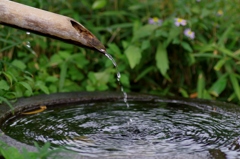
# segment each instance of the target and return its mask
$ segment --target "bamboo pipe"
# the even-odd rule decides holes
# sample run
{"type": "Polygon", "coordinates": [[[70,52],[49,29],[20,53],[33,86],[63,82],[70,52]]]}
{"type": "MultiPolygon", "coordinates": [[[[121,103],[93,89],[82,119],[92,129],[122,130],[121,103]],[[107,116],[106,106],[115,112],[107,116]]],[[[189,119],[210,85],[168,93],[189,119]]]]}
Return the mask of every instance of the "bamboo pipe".
{"type": "Polygon", "coordinates": [[[89,48],[105,54],[106,50],[103,44],[88,30],[82,25],[78,22],[71,18],[50,12],[35,8],[14,2],[7,0],[0,0],[0,24],[1,24],[21,29],[42,35],[47,36],[64,41],[68,43],[74,44],[83,47],[89,48]]]}

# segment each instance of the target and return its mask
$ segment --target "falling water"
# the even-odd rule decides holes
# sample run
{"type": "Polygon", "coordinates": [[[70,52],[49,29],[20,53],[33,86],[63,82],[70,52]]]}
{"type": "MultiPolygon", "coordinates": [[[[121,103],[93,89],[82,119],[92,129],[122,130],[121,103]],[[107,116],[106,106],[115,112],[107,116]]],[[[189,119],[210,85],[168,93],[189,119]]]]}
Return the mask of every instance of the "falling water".
{"type": "MultiPolygon", "coordinates": [[[[31,44],[30,41],[27,41],[25,46],[26,46],[28,50],[30,50],[31,53],[35,55],[36,55],[35,51],[31,48],[31,44]]],[[[30,32],[27,32],[25,33],[29,36],[31,33],[30,32]]]]}
{"type": "Polygon", "coordinates": [[[121,92],[123,93],[124,98],[124,102],[128,108],[129,106],[129,105],[127,101],[127,93],[125,92],[120,80],[121,76],[121,75],[118,69],[118,66],[112,56],[105,51],[104,52],[105,56],[112,61],[113,65],[115,66],[117,73],[117,81],[118,81],[121,88],[121,92]]]}

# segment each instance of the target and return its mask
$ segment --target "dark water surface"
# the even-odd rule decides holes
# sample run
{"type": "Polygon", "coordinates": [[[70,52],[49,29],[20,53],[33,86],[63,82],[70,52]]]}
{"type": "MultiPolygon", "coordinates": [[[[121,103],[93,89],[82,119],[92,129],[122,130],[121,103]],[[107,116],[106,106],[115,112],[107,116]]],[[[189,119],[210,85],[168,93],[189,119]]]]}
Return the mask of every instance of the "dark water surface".
{"type": "Polygon", "coordinates": [[[240,151],[239,147],[240,139],[240,120],[235,116],[222,114],[210,111],[199,109],[195,107],[182,104],[173,103],[141,102],[129,102],[129,107],[126,107],[126,104],[121,102],[99,102],[95,103],[88,103],[61,107],[49,108],[45,111],[41,113],[32,115],[13,117],[5,122],[1,128],[5,134],[17,140],[33,146],[33,141],[40,143],[51,142],[53,147],[64,146],[68,149],[73,150],[87,156],[133,155],[131,154],[154,155],[168,153],[179,152],[183,153],[206,152],[210,150],[220,150],[225,153],[228,158],[240,158],[240,151]]]}

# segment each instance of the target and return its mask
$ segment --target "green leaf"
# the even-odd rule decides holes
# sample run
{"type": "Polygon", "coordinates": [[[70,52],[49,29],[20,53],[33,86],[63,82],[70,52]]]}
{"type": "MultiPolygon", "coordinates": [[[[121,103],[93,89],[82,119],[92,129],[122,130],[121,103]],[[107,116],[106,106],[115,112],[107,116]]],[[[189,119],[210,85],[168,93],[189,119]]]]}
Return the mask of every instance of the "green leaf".
{"type": "Polygon", "coordinates": [[[79,81],[85,79],[85,75],[77,69],[73,67],[69,66],[70,68],[68,70],[68,74],[72,80],[78,80],[79,81]]]}
{"type": "Polygon", "coordinates": [[[212,13],[212,11],[207,8],[203,8],[200,16],[202,19],[206,17],[209,17],[212,13]]]}
{"type": "Polygon", "coordinates": [[[19,60],[15,60],[12,62],[12,66],[13,65],[18,68],[22,70],[25,70],[26,68],[26,64],[19,60]]]}
{"type": "Polygon", "coordinates": [[[108,86],[105,84],[101,84],[103,85],[99,85],[97,88],[97,90],[102,91],[104,91],[108,89],[108,86]]]}
{"type": "Polygon", "coordinates": [[[124,86],[128,86],[129,88],[130,84],[129,77],[127,75],[123,74],[121,74],[121,76],[120,80],[122,85],[124,86]]]}
{"type": "Polygon", "coordinates": [[[177,27],[172,27],[170,31],[168,36],[166,37],[168,37],[166,41],[164,42],[164,46],[167,47],[171,42],[172,41],[180,34],[180,29],[177,27]]]}
{"type": "Polygon", "coordinates": [[[37,81],[36,83],[36,87],[43,91],[44,93],[49,94],[49,90],[48,87],[46,87],[43,81],[37,81]]]}
{"type": "Polygon", "coordinates": [[[216,47],[216,49],[217,49],[224,54],[233,58],[239,61],[240,61],[240,57],[239,56],[234,54],[233,51],[230,50],[224,47],[216,47]]]}
{"type": "Polygon", "coordinates": [[[229,75],[231,83],[232,83],[232,86],[236,95],[239,101],[240,99],[240,89],[238,81],[234,73],[230,73],[229,75]]]}
{"type": "Polygon", "coordinates": [[[179,88],[179,91],[183,97],[188,98],[189,96],[186,90],[182,88],[179,88]]]}
{"type": "Polygon", "coordinates": [[[39,158],[39,154],[36,152],[30,152],[27,150],[25,149],[27,148],[23,148],[21,151],[24,159],[35,159],[39,158]]]}
{"type": "Polygon", "coordinates": [[[93,83],[96,83],[97,82],[94,72],[89,72],[88,75],[89,80],[93,83]]]}
{"type": "Polygon", "coordinates": [[[202,72],[200,72],[198,76],[197,86],[197,90],[198,98],[203,98],[204,96],[205,82],[204,76],[202,72]]]}
{"type": "MultiPolygon", "coordinates": [[[[12,113],[14,114],[13,108],[12,104],[8,101],[9,100],[5,98],[0,96],[0,101],[2,101],[8,105],[11,109],[12,113]]],[[[1,145],[0,144],[0,146],[1,146],[1,145]]]]}
{"type": "Polygon", "coordinates": [[[106,0],[97,0],[93,3],[92,8],[92,9],[96,10],[94,9],[100,9],[106,6],[107,2],[106,0]]]}
{"type": "Polygon", "coordinates": [[[27,89],[24,93],[24,96],[29,97],[34,94],[30,91],[28,90],[27,89]]]}
{"type": "Polygon", "coordinates": [[[141,52],[140,48],[132,45],[128,47],[125,51],[125,53],[129,62],[129,64],[132,70],[140,61],[141,59],[141,52]]]}
{"type": "MultiPolygon", "coordinates": [[[[12,80],[16,82],[18,81],[17,77],[19,77],[13,73],[15,72],[6,71],[8,72],[4,72],[7,73],[10,77],[11,75],[12,80]]],[[[10,79],[9,78],[9,80],[10,80],[10,79]]]]}
{"type": "Polygon", "coordinates": [[[129,42],[127,41],[122,41],[122,45],[125,50],[129,45],[129,42]]]}
{"type": "Polygon", "coordinates": [[[9,87],[8,83],[4,80],[0,80],[0,90],[9,90],[10,87],[9,87]]]}
{"type": "Polygon", "coordinates": [[[70,61],[77,65],[78,68],[84,69],[89,62],[82,53],[77,53],[79,54],[73,54],[70,59],[72,60],[70,61]]]}
{"type": "Polygon", "coordinates": [[[196,61],[196,60],[192,53],[187,53],[187,57],[185,58],[187,58],[187,62],[189,66],[194,64],[196,61]]]}
{"type": "Polygon", "coordinates": [[[141,78],[145,77],[150,71],[154,70],[155,66],[152,66],[148,67],[142,71],[141,72],[134,81],[134,82],[138,82],[141,78]]]}
{"type": "Polygon", "coordinates": [[[34,144],[37,149],[37,152],[29,152],[25,149],[22,150],[22,151],[24,155],[24,159],[26,158],[31,159],[41,159],[54,158],[52,159],[65,158],[60,155],[64,152],[68,152],[67,151],[62,149],[63,148],[58,148],[53,150],[49,147],[51,146],[49,142],[45,143],[44,145],[40,147],[35,141],[34,144]]]}
{"type": "Polygon", "coordinates": [[[54,83],[58,81],[58,78],[54,76],[48,76],[45,81],[47,82],[54,83]]]}
{"type": "Polygon", "coordinates": [[[48,87],[49,91],[50,92],[52,93],[57,92],[58,87],[54,84],[52,84],[48,87]]]}
{"type": "Polygon", "coordinates": [[[138,19],[137,19],[132,22],[133,24],[132,30],[133,36],[136,32],[136,30],[137,32],[142,25],[142,22],[138,19]]]}
{"type": "Polygon", "coordinates": [[[215,82],[214,83],[209,90],[209,93],[215,96],[216,97],[217,97],[223,92],[226,87],[227,83],[226,75],[224,76],[223,76],[220,78],[215,82]]]}
{"type": "Polygon", "coordinates": [[[36,148],[37,146],[38,151],[41,155],[42,157],[46,156],[46,155],[48,152],[50,147],[50,143],[49,142],[45,143],[41,148],[35,141],[34,144],[36,148]]]}
{"type": "Polygon", "coordinates": [[[20,152],[19,152],[17,148],[11,147],[9,147],[3,150],[1,150],[1,154],[5,157],[3,158],[10,159],[24,159],[20,152]]]}
{"type": "MultiPolygon", "coordinates": [[[[7,46],[0,49],[0,52],[3,52],[14,47],[15,46],[16,46],[22,43],[23,42],[17,42],[19,43],[15,43],[7,46]]],[[[2,41],[1,38],[0,41],[2,41]]]]}
{"type": "Polygon", "coordinates": [[[158,43],[158,46],[155,58],[156,60],[157,67],[160,71],[163,76],[165,76],[167,71],[169,68],[169,64],[167,52],[165,47],[160,43],[159,45],[158,43]]]}
{"type": "Polygon", "coordinates": [[[118,46],[114,43],[109,43],[111,44],[108,44],[109,49],[112,51],[112,54],[121,54],[121,52],[118,46]]]}
{"type": "Polygon", "coordinates": [[[153,34],[154,30],[158,28],[160,26],[156,25],[152,25],[148,24],[146,25],[145,25],[138,29],[134,34],[132,41],[133,42],[140,39],[141,38],[147,37],[148,36],[152,34],[153,34]]]}
{"type": "Polygon", "coordinates": [[[8,78],[8,82],[9,80],[11,87],[12,85],[12,83],[13,79],[11,75],[12,74],[10,74],[6,72],[2,72],[6,78],[7,80],[8,78]]]}
{"type": "Polygon", "coordinates": [[[186,42],[182,41],[181,44],[182,47],[186,50],[190,52],[192,52],[193,51],[190,45],[186,42]]]}
{"type": "Polygon", "coordinates": [[[220,59],[214,67],[214,70],[219,71],[226,62],[227,60],[228,62],[229,58],[222,58],[224,59],[220,59]]]}
{"type": "Polygon", "coordinates": [[[236,98],[236,94],[234,93],[233,93],[227,98],[227,102],[228,100],[229,102],[236,98]]]}
{"type": "Polygon", "coordinates": [[[87,85],[86,88],[87,91],[95,91],[95,87],[94,87],[91,85],[87,85]]]}
{"type": "Polygon", "coordinates": [[[209,93],[206,89],[204,89],[203,94],[203,98],[206,99],[211,99],[211,95],[209,93]]]}
{"type": "Polygon", "coordinates": [[[27,83],[22,81],[23,82],[17,82],[28,90],[30,94],[32,94],[32,90],[31,86],[27,83]]]}
{"type": "Polygon", "coordinates": [[[69,51],[59,51],[58,53],[61,58],[65,60],[67,60],[71,55],[69,51]]]}
{"type": "Polygon", "coordinates": [[[49,64],[47,65],[52,66],[58,65],[63,62],[63,60],[60,56],[59,54],[53,54],[55,55],[51,56],[49,64]]]}
{"type": "Polygon", "coordinates": [[[234,73],[233,69],[229,63],[227,63],[223,66],[225,66],[225,68],[229,75],[232,86],[232,88],[234,89],[234,93],[235,95],[234,97],[234,95],[230,97],[235,98],[235,96],[238,98],[239,101],[240,99],[240,90],[239,86],[238,77],[239,75],[234,73]]]}
{"type": "Polygon", "coordinates": [[[60,92],[63,88],[67,73],[67,69],[68,67],[67,62],[63,62],[65,63],[62,63],[61,67],[60,70],[61,68],[60,75],[59,86],[59,90],[60,92]]]}
{"type": "Polygon", "coordinates": [[[142,42],[141,49],[142,51],[150,47],[151,47],[150,41],[149,40],[145,40],[142,42]]]}
{"type": "Polygon", "coordinates": [[[16,84],[14,88],[15,88],[15,92],[14,92],[16,97],[18,98],[23,96],[23,90],[21,85],[17,84],[16,84]]]}
{"type": "Polygon", "coordinates": [[[103,72],[98,72],[94,73],[96,79],[98,84],[104,84],[108,83],[109,79],[109,73],[105,71],[103,72]]]}
{"type": "Polygon", "coordinates": [[[231,26],[230,24],[220,38],[217,45],[219,46],[223,46],[224,44],[224,43],[228,37],[229,33],[234,29],[234,27],[231,23],[231,26]]]}

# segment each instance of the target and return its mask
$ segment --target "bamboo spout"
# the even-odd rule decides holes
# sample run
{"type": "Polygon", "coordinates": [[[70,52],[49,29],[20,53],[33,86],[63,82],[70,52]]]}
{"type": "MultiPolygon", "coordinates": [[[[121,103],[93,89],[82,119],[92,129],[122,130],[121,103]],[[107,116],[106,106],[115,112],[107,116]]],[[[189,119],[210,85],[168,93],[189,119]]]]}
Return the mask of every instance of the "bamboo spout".
{"type": "Polygon", "coordinates": [[[7,0],[0,0],[0,24],[1,24],[21,29],[36,33],[44,36],[48,36],[57,39],[70,43],[83,47],[89,48],[97,51],[103,53],[106,51],[104,45],[88,30],[82,25],[78,22],[71,18],[50,12],[35,8],[7,0]]]}

